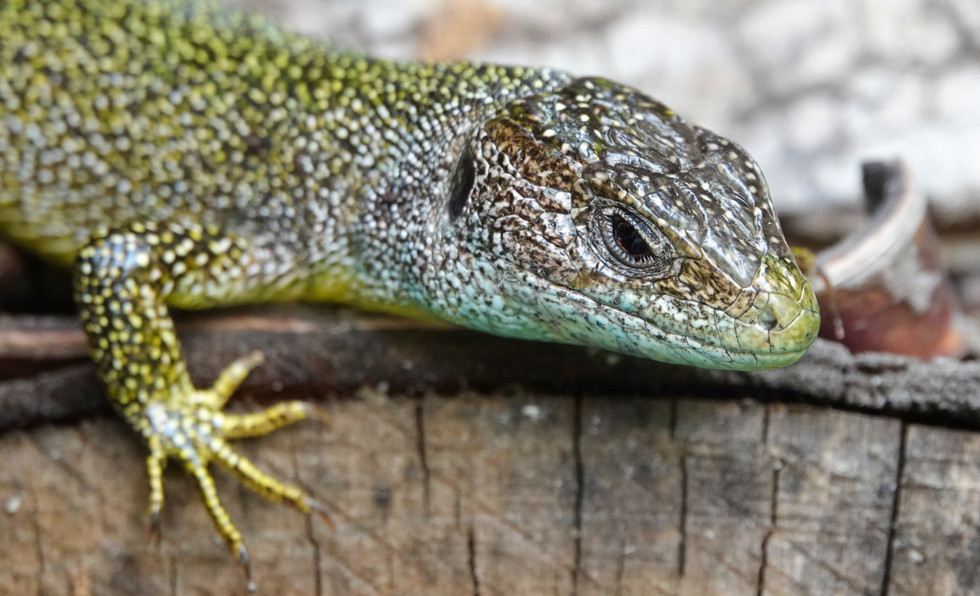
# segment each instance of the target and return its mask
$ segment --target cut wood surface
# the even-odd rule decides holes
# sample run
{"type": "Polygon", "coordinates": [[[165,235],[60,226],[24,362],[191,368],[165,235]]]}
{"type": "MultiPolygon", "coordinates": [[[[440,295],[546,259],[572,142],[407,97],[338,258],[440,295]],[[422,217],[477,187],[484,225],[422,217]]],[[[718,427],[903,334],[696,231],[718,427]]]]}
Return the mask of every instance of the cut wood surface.
{"type": "MultiPolygon", "coordinates": [[[[269,472],[304,486],[328,504],[335,528],[264,500],[217,472],[219,494],[247,540],[261,594],[535,595],[678,594],[980,594],[980,419],[980,363],[948,360],[930,364],[882,355],[853,356],[823,341],[802,362],[787,369],[752,374],[693,370],[567,347],[512,341],[392,319],[300,308],[259,317],[248,311],[186,322],[185,346],[196,381],[204,385],[235,355],[261,347],[270,358],[242,389],[232,408],[251,409],[287,396],[314,399],[330,413],[331,424],[305,423],[236,446],[269,472]]],[[[0,429],[0,592],[12,594],[244,594],[244,577],[217,537],[191,481],[175,468],[164,475],[167,498],[159,542],[147,540],[145,453],[136,436],[106,408],[71,318],[7,318],[0,321],[0,429]]]]}

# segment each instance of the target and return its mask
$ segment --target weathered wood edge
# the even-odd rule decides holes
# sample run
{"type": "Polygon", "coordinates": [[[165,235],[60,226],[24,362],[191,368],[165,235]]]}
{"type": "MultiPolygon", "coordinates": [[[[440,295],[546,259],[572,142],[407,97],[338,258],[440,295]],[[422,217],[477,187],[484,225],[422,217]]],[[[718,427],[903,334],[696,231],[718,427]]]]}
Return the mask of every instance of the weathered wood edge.
{"type": "MultiPolygon", "coordinates": [[[[763,401],[796,402],[895,416],[912,421],[973,429],[980,429],[980,362],[943,359],[927,362],[893,355],[869,353],[853,355],[839,344],[818,340],[800,362],[787,368],[752,373],[695,369],[575,347],[505,339],[453,328],[349,311],[298,306],[259,316],[253,311],[236,311],[214,318],[192,318],[181,326],[183,344],[192,374],[200,384],[209,383],[226,364],[239,355],[259,348],[266,354],[266,364],[252,374],[242,392],[261,402],[288,396],[348,396],[364,386],[379,387],[404,395],[451,394],[462,390],[497,391],[518,387],[534,392],[656,397],[677,394],[714,398],[749,397],[763,401]]],[[[0,379],[29,373],[29,377],[0,381],[0,430],[80,418],[107,408],[91,366],[85,360],[85,340],[71,317],[0,317],[0,379]]]]}

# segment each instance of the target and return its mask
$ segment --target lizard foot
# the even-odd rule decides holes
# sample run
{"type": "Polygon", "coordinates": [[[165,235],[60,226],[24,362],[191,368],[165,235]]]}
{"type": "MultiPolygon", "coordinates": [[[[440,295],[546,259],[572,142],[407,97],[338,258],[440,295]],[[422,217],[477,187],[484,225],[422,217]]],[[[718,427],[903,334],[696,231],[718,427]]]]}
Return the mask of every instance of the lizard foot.
{"type": "Polygon", "coordinates": [[[332,523],[323,506],[299,487],[281,482],[257,468],[251,461],[237,453],[229,444],[230,440],[264,435],[293,423],[310,418],[327,421],[327,413],[306,401],[290,401],[279,403],[260,412],[244,414],[225,414],[222,410],[230,396],[252,369],[264,361],[261,352],[254,352],[237,360],[225,368],[211,388],[194,391],[149,404],[144,410],[143,433],[149,447],[147,466],[150,485],[149,511],[151,523],[151,535],[158,532],[160,515],[164,500],[162,473],[168,459],[178,460],[189,474],[193,476],[214,524],[231,552],[244,568],[251,591],[255,587],[252,581],[249,557],[242,537],[219,500],[208,465],[213,462],[226,470],[252,490],[274,502],[286,502],[305,514],[316,512],[332,527],[332,523]]]}

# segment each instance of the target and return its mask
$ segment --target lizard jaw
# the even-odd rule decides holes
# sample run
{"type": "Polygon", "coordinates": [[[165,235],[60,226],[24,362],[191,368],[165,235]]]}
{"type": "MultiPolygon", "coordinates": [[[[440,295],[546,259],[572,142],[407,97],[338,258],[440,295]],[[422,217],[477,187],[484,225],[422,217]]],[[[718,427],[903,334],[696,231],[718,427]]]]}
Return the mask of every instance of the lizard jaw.
{"type": "Polygon", "coordinates": [[[510,273],[497,278],[495,288],[506,304],[511,317],[501,319],[498,312],[476,319],[471,312],[461,323],[495,334],[526,339],[547,340],[599,348],[665,362],[707,368],[735,370],[757,370],[781,367],[793,363],[805,353],[819,330],[819,316],[813,291],[803,275],[791,264],[772,256],[765,258],[751,285],[743,292],[749,304],[738,311],[714,308],[693,300],[661,295],[651,296],[641,308],[625,310],[606,304],[589,294],[502,261],[490,268],[499,275],[506,270],[510,273]]]}

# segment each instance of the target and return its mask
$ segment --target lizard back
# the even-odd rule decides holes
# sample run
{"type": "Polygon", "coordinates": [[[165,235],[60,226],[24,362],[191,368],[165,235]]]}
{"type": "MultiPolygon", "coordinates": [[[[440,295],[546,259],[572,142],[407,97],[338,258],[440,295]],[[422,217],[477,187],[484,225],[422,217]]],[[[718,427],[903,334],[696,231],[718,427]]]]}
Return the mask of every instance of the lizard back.
{"type": "MultiPolygon", "coordinates": [[[[286,31],[262,18],[224,10],[211,3],[170,0],[104,2],[96,0],[10,0],[0,3],[0,132],[0,232],[52,260],[67,264],[94,231],[137,221],[214,221],[305,255],[318,264],[348,254],[350,233],[362,224],[359,214],[375,211],[374,202],[410,204],[425,193],[412,191],[448,173],[453,151],[442,152],[444,159],[432,161],[433,148],[459,143],[460,132],[497,105],[500,98],[530,93],[565,79],[552,71],[463,64],[403,63],[373,59],[286,31]]],[[[407,217],[419,206],[404,206],[407,217]]]]}

